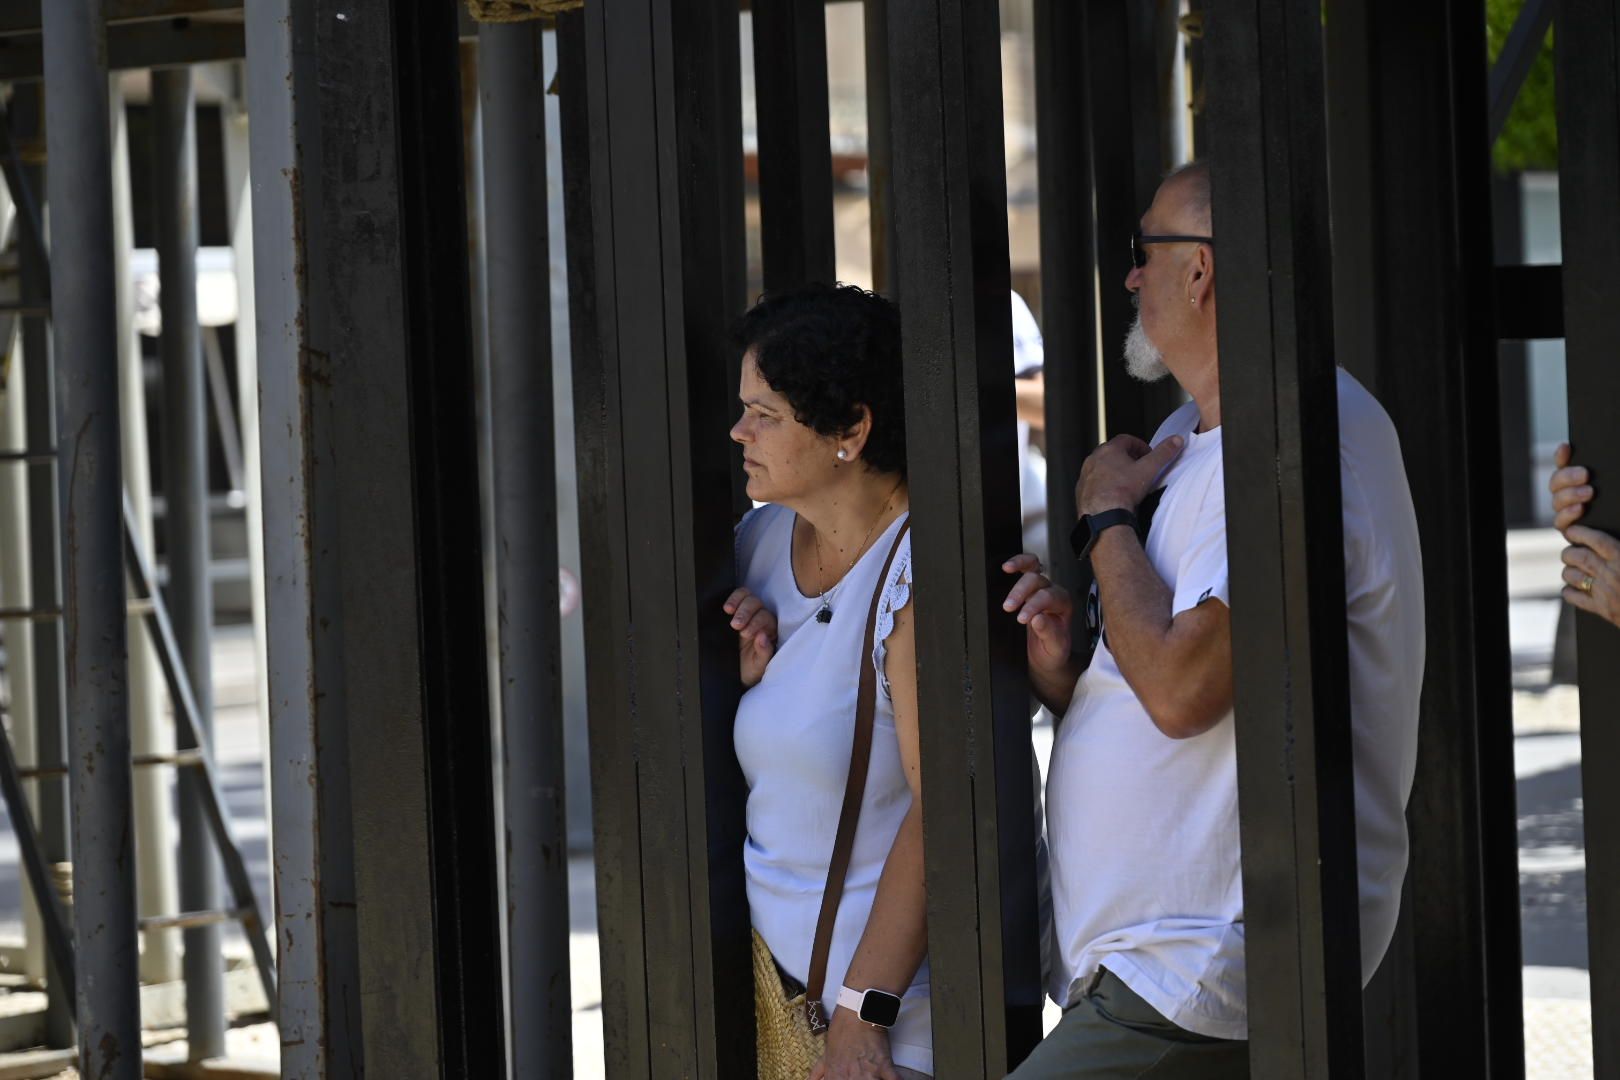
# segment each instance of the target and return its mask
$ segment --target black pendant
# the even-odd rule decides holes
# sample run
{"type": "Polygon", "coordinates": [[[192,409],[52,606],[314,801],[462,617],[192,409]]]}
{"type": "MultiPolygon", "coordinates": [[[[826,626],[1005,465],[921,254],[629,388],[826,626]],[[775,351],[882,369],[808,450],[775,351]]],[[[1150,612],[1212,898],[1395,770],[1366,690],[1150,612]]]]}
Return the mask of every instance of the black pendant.
{"type": "Polygon", "coordinates": [[[830,607],[824,602],[822,606],[817,612],[815,617],[817,622],[824,624],[830,623],[833,613],[830,607]]]}

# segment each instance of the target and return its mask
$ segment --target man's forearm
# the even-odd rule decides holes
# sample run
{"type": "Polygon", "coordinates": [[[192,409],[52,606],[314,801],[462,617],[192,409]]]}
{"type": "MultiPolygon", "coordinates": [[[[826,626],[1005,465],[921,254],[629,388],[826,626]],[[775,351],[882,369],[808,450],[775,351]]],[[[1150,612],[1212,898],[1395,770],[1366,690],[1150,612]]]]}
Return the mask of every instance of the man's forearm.
{"type": "Polygon", "coordinates": [[[1156,679],[1176,674],[1164,670],[1164,645],[1171,627],[1173,594],[1151,564],[1135,533],[1125,526],[1105,530],[1092,551],[1092,566],[1098,586],[1108,645],[1121,672],[1147,706],[1156,679]]]}
{"type": "Polygon", "coordinates": [[[1077,682],[1087,664],[1080,658],[1071,655],[1065,667],[1056,671],[1042,671],[1032,666],[1029,671],[1030,687],[1036,699],[1059,719],[1065,714],[1072,699],[1077,682]]]}

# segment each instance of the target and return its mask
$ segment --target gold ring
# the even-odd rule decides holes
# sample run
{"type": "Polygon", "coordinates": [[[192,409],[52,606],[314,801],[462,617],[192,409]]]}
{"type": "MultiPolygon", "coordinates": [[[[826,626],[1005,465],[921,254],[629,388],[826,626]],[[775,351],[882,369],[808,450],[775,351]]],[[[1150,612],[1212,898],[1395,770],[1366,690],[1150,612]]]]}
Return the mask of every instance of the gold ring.
{"type": "Polygon", "coordinates": [[[1588,595],[1592,595],[1595,578],[1591,575],[1586,575],[1577,587],[1583,592],[1588,595]]]}

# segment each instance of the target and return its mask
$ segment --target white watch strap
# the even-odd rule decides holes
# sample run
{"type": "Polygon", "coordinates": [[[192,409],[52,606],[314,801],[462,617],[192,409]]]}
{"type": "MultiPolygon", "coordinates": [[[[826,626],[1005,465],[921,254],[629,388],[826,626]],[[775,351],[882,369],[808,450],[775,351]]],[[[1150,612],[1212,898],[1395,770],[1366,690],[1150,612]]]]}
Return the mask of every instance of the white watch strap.
{"type": "Polygon", "coordinates": [[[836,1002],[837,1006],[846,1008],[859,1015],[865,996],[865,992],[855,990],[847,986],[841,986],[836,1002]]]}

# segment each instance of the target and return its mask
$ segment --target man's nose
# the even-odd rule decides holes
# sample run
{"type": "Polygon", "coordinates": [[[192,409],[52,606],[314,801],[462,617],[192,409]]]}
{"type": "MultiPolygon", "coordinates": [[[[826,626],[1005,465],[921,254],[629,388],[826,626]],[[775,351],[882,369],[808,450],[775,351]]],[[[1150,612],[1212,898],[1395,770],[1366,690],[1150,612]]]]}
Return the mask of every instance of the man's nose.
{"type": "Polygon", "coordinates": [[[1127,290],[1134,293],[1140,288],[1141,268],[1133,266],[1128,272],[1124,281],[1124,285],[1127,290]]]}

